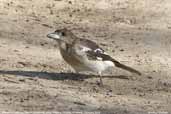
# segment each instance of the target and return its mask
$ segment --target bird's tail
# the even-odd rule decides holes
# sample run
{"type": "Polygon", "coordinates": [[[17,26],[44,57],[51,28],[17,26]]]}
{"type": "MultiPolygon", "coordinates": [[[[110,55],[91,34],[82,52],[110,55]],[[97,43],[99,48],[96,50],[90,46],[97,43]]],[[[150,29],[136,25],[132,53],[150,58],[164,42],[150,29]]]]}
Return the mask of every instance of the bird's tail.
{"type": "Polygon", "coordinates": [[[112,57],[112,61],[115,65],[117,67],[121,68],[130,72],[135,73],[139,75],[140,75],[142,74],[138,71],[130,67],[123,64],[122,64],[114,59],[112,57]]]}

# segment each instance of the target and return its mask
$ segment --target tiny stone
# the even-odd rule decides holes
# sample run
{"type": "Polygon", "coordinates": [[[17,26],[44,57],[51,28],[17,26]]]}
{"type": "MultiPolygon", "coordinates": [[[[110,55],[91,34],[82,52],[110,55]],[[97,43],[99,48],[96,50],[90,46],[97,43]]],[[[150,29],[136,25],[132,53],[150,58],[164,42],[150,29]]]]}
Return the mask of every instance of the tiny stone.
{"type": "Polygon", "coordinates": [[[120,49],[120,51],[124,51],[124,49],[120,49]]]}

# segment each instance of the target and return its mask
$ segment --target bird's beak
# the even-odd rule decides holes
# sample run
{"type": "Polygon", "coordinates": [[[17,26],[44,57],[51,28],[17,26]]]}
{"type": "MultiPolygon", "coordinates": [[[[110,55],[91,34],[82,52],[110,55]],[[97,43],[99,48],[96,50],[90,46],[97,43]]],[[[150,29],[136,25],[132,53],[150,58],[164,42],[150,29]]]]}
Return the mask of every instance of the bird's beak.
{"type": "Polygon", "coordinates": [[[56,40],[60,40],[61,37],[59,37],[61,36],[55,33],[51,33],[47,35],[48,38],[56,40]]]}

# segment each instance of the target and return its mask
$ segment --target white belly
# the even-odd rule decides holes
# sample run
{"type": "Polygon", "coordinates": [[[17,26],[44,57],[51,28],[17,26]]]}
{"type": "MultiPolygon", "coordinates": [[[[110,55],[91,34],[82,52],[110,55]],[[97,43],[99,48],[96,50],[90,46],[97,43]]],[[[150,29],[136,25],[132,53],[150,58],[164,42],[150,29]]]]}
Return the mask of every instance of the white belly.
{"type": "Polygon", "coordinates": [[[92,69],[92,71],[98,72],[102,72],[109,68],[110,67],[114,67],[114,66],[113,62],[109,61],[91,61],[88,66],[90,66],[88,67],[92,69]]]}
{"type": "Polygon", "coordinates": [[[83,66],[78,66],[74,68],[77,72],[86,71],[98,72],[102,72],[106,70],[110,67],[114,67],[114,63],[110,61],[89,61],[91,60],[87,61],[86,64],[85,62],[83,66]]]}

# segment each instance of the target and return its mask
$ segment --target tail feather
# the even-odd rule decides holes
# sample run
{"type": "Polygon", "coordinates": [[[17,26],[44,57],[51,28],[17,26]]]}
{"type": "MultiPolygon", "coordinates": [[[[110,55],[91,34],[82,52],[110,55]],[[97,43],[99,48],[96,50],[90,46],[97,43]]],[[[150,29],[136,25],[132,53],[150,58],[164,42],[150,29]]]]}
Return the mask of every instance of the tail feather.
{"type": "Polygon", "coordinates": [[[130,67],[120,63],[120,62],[117,61],[113,59],[112,60],[116,67],[118,67],[133,73],[135,73],[139,75],[140,75],[142,74],[138,71],[130,67]]]}

